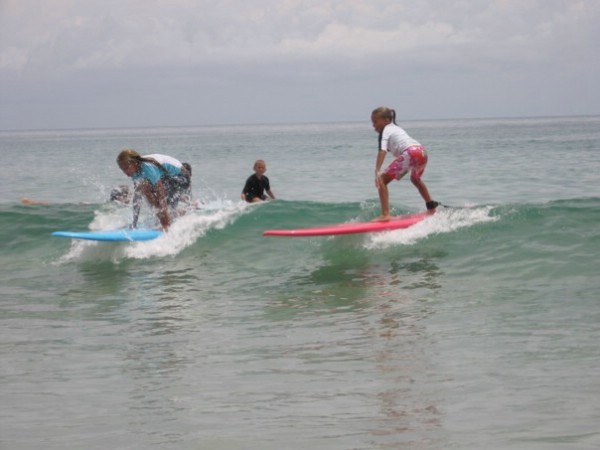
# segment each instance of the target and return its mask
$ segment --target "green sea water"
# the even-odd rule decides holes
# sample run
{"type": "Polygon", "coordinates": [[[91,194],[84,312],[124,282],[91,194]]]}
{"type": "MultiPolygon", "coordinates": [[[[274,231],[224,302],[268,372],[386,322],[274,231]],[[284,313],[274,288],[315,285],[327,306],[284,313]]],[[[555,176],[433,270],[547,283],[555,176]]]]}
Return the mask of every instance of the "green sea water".
{"type": "MultiPolygon", "coordinates": [[[[600,246],[600,117],[435,121],[400,124],[429,149],[430,158],[424,179],[435,198],[450,206],[409,229],[370,235],[308,238],[263,238],[265,229],[305,227],[375,218],[379,207],[372,178],[377,141],[369,123],[0,133],[2,156],[0,199],[0,448],[173,449],[524,449],[594,449],[599,447],[600,393],[600,282],[598,277],[600,246]],[[165,237],[149,242],[120,244],[73,241],[50,236],[56,230],[109,229],[127,225],[132,217],[129,208],[106,202],[112,186],[128,182],[114,162],[122,147],[169,154],[192,163],[194,195],[203,205],[180,218],[165,237]],[[237,199],[256,158],[265,158],[276,201],[248,207],[237,199]],[[22,196],[49,202],[45,205],[21,205],[22,196]]],[[[422,200],[407,180],[389,187],[394,214],[422,210],[422,200]]],[[[151,226],[152,214],[142,218],[151,226]]]]}

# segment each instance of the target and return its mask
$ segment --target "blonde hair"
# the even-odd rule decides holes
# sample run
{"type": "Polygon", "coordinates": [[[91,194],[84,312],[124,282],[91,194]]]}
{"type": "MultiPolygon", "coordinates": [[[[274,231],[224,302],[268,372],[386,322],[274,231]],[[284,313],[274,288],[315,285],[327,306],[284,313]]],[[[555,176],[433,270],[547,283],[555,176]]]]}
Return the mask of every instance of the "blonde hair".
{"type": "Polygon", "coordinates": [[[128,148],[122,150],[119,154],[117,158],[117,162],[120,166],[123,165],[128,165],[132,163],[140,163],[143,159],[141,155],[133,149],[128,148]]]}
{"type": "Polygon", "coordinates": [[[117,157],[117,163],[121,168],[128,165],[133,164],[137,165],[139,171],[139,168],[143,162],[153,164],[160,170],[162,174],[168,174],[167,170],[157,161],[153,158],[149,158],[141,156],[138,152],[132,149],[128,148],[122,150],[117,157]]]}
{"type": "Polygon", "coordinates": [[[256,160],[254,164],[253,168],[255,171],[257,166],[260,162],[261,163],[266,166],[266,164],[264,160],[260,159],[256,160]]]}

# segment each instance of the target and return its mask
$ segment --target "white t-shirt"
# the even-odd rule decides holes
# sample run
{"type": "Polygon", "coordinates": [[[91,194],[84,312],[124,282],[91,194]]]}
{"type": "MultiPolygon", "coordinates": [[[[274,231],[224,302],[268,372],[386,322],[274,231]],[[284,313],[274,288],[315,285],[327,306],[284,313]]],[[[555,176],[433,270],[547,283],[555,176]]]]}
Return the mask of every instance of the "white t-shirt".
{"type": "Polygon", "coordinates": [[[178,168],[181,169],[182,165],[180,161],[173,157],[167,155],[159,154],[151,154],[149,155],[144,155],[145,158],[150,158],[154,159],[161,164],[164,165],[168,164],[178,168]]]}
{"type": "Polygon", "coordinates": [[[392,123],[386,125],[381,134],[379,146],[380,150],[386,151],[391,153],[396,157],[400,156],[408,147],[421,145],[419,142],[409,136],[404,129],[392,123]]]}
{"type": "MultiPolygon", "coordinates": [[[[132,178],[134,184],[140,182],[140,180],[148,180],[152,185],[156,185],[161,178],[165,175],[157,166],[151,163],[142,162],[140,166],[140,170],[133,175],[132,178]]],[[[181,162],[174,158],[166,155],[156,154],[152,154],[150,155],[144,155],[145,158],[152,158],[162,165],[162,167],[166,170],[166,174],[173,177],[180,175],[182,166],[181,162]]]]}

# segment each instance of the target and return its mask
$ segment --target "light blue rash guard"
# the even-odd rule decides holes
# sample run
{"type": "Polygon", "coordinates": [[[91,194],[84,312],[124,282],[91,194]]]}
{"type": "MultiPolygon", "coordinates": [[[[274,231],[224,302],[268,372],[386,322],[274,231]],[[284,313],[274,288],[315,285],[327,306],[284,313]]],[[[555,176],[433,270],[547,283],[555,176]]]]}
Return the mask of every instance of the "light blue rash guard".
{"type": "Polygon", "coordinates": [[[165,155],[153,154],[144,156],[144,158],[152,158],[159,162],[166,171],[164,174],[156,165],[142,161],[140,170],[133,175],[132,179],[135,185],[136,184],[143,180],[147,180],[154,187],[162,177],[169,176],[174,177],[180,175],[181,173],[182,164],[176,159],[165,155]]]}

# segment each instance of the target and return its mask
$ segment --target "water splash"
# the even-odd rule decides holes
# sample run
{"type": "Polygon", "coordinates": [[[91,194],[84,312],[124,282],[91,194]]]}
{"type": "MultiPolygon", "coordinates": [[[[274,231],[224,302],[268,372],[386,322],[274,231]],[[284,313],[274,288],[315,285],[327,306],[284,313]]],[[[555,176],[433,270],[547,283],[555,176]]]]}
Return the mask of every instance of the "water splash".
{"type": "MultiPolygon", "coordinates": [[[[198,208],[188,212],[174,222],[167,233],[157,239],[141,242],[101,242],[77,240],[73,240],[70,249],[64,256],[60,258],[59,263],[65,263],[75,261],[97,261],[102,260],[117,263],[126,258],[143,259],[158,257],[174,256],[195,243],[212,229],[222,229],[234,222],[237,218],[251,210],[251,206],[241,201],[237,202],[219,200],[202,205],[198,208]]],[[[89,227],[93,230],[108,229],[117,229],[126,226],[131,214],[129,208],[111,208],[96,211],[95,216],[89,227]]]]}
{"type": "Polygon", "coordinates": [[[443,209],[439,211],[433,216],[406,229],[398,230],[387,232],[370,234],[368,238],[365,242],[364,247],[369,250],[386,248],[399,245],[412,245],[432,235],[444,233],[449,233],[461,228],[469,227],[479,223],[497,221],[498,217],[490,216],[491,206],[484,207],[470,207],[459,209],[443,209]]]}

